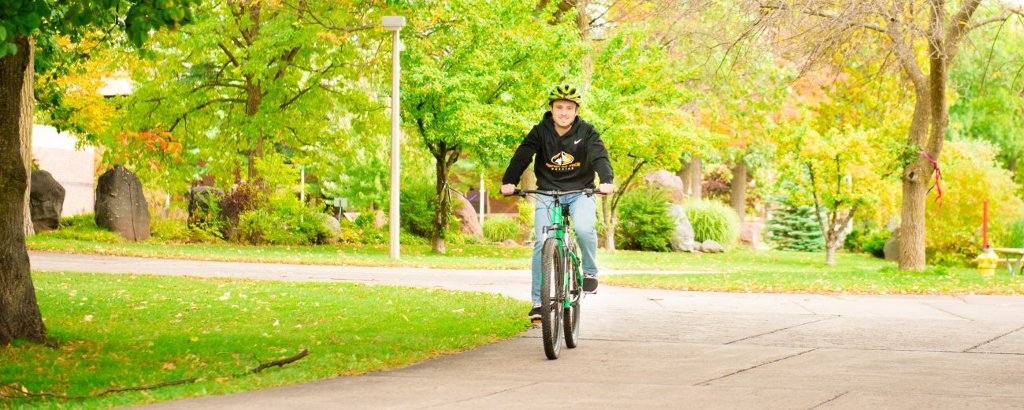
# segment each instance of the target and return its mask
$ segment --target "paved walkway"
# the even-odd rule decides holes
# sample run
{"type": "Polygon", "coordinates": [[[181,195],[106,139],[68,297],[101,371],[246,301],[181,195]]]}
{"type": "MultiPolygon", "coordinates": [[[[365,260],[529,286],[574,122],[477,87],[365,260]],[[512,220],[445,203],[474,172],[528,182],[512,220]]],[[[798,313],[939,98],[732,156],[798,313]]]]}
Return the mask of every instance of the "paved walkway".
{"type": "MultiPolygon", "coordinates": [[[[513,339],[401,369],[232,395],[162,403],[148,408],[159,409],[289,408],[306,409],[363,408],[783,408],[787,409],[942,408],[1024,408],[1024,297],[843,296],[680,292],[602,286],[599,293],[584,300],[580,347],[563,350],[560,360],[546,360],[536,328],[513,339]]],[[[522,297],[528,295],[528,274],[524,271],[469,271],[230,263],[31,253],[32,269],[143,273],[309,281],[350,281],[491,291],[522,297]]]]}

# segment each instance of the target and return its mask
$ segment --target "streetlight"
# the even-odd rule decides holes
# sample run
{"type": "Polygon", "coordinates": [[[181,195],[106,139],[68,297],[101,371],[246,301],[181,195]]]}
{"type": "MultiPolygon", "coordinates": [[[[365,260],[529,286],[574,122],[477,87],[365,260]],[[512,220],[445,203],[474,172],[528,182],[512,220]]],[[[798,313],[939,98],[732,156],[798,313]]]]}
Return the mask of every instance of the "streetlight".
{"type": "Polygon", "coordinates": [[[392,65],[392,96],[391,106],[392,110],[391,147],[390,221],[390,258],[397,261],[400,256],[399,231],[399,220],[400,154],[399,147],[400,125],[400,106],[399,89],[400,67],[400,31],[406,24],[405,16],[383,16],[382,21],[383,28],[393,32],[392,65]]]}

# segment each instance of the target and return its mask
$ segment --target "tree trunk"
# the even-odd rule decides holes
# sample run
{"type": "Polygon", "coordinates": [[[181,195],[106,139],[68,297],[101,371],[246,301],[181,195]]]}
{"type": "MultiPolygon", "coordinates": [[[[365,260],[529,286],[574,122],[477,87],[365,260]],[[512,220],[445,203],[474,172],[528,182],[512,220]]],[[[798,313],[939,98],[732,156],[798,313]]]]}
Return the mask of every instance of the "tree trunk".
{"type": "Polygon", "coordinates": [[[460,149],[449,149],[444,142],[439,142],[438,148],[435,152],[436,168],[436,182],[435,186],[438,197],[438,205],[435,212],[433,224],[434,231],[432,241],[432,250],[437,253],[442,254],[446,253],[446,242],[445,237],[449,224],[449,210],[451,206],[451,197],[448,193],[447,181],[449,172],[461,153],[460,149]]]}
{"type": "Polygon", "coordinates": [[[615,236],[615,232],[617,225],[617,220],[610,206],[611,198],[610,196],[601,196],[602,215],[602,219],[604,227],[604,243],[606,251],[613,251],[616,249],[615,236]]]}
{"type": "Polygon", "coordinates": [[[685,163],[683,167],[677,174],[683,182],[683,192],[686,197],[685,199],[698,200],[702,199],[702,177],[701,162],[700,158],[693,156],[691,160],[685,163]]]}
{"type": "Polygon", "coordinates": [[[827,241],[826,246],[826,265],[831,266],[835,266],[835,255],[837,247],[830,241],[827,241]]]}
{"type": "Polygon", "coordinates": [[[0,235],[0,345],[6,345],[17,339],[25,339],[37,342],[44,342],[46,333],[31,277],[30,263],[25,245],[27,201],[30,172],[30,146],[34,104],[33,93],[33,43],[28,37],[18,37],[14,39],[19,53],[0,58],[0,119],[0,177],[0,235]]]}
{"type": "Polygon", "coordinates": [[[730,200],[731,205],[739,217],[741,222],[745,219],[746,200],[747,176],[747,168],[744,160],[740,159],[736,163],[732,169],[732,176],[730,200]]]}
{"type": "Polygon", "coordinates": [[[581,94],[585,97],[589,97],[589,90],[592,82],[593,64],[593,50],[590,43],[590,19],[586,12],[590,0],[576,0],[577,20],[577,26],[585,49],[582,58],[582,79],[579,87],[581,94]]]}
{"type": "MultiPolygon", "coordinates": [[[[904,169],[902,180],[902,195],[901,220],[899,242],[899,267],[903,270],[923,270],[925,266],[925,208],[926,186],[930,173],[930,164],[919,154],[918,159],[909,163],[904,169]]],[[[921,147],[926,139],[930,117],[930,111],[929,96],[925,93],[918,92],[913,117],[909,134],[910,145],[914,147],[921,147]]]]}

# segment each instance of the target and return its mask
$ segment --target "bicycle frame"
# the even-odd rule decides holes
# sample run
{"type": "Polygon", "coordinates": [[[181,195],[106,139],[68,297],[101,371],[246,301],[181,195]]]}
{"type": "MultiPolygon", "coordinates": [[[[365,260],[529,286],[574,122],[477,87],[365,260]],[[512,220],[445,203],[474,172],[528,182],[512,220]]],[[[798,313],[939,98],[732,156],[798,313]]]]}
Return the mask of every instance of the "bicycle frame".
{"type": "Polygon", "coordinates": [[[576,246],[568,246],[567,242],[573,240],[568,233],[572,225],[570,214],[569,205],[561,202],[561,196],[577,193],[593,195],[593,190],[563,191],[520,191],[521,194],[533,193],[552,197],[552,203],[550,211],[550,218],[551,224],[543,228],[544,237],[536,239],[542,243],[548,238],[552,237],[557,240],[560,259],[564,265],[562,282],[563,294],[567,295],[563,303],[563,308],[569,308],[582,297],[583,291],[574,295],[570,294],[570,280],[576,280],[576,289],[582,289],[583,279],[581,268],[581,259],[576,246]],[[548,236],[550,232],[554,232],[553,236],[548,236]]]}

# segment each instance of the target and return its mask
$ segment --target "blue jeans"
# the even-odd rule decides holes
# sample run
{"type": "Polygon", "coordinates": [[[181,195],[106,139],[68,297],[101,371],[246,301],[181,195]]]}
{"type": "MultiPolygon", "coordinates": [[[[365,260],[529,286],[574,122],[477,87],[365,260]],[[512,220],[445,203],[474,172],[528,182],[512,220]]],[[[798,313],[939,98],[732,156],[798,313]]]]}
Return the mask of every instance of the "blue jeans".
{"type": "MultiPolygon", "coordinates": [[[[596,276],[598,272],[596,263],[597,235],[595,227],[596,215],[596,201],[594,196],[588,196],[581,194],[572,194],[560,198],[563,204],[568,202],[573,226],[581,253],[583,274],[596,276]]],[[[543,228],[551,224],[550,215],[553,198],[549,196],[537,195],[535,206],[535,244],[532,261],[532,301],[535,306],[540,304],[541,268],[541,260],[543,244],[546,238],[543,228]]]]}

